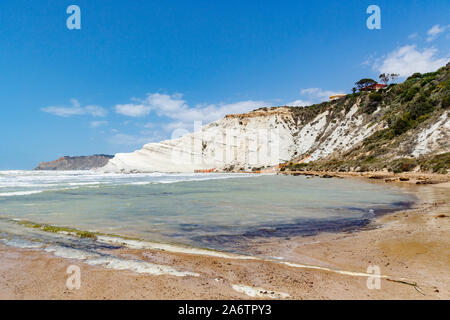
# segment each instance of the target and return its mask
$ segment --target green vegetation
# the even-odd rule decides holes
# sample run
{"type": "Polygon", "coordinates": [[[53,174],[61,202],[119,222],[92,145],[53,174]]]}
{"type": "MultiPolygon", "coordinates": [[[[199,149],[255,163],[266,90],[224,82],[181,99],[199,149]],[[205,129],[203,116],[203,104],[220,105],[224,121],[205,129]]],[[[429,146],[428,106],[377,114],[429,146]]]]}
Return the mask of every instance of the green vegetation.
{"type": "Polygon", "coordinates": [[[441,154],[429,157],[409,158],[397,159],[393,161],[390,165],[389,170],[395,173],[406,172],[414,170],[417,167],[419,167],[421,171],[426,171],[436,173],[446,174],[450,167],[450,152],[441,154]]]}
{"type": "Polygon", "coordinates": [[[412,171],[418,169],[419,171],[446,174],[450,168],[450,153],[444,153],[432,156],[424,156],[416,158],[402,158],[389,161],[373,156],[363,157],[351,160],[342,160],[334,159],[317,161],[306,164],[297,164],[293,162],[288,164],[282,168],[282,171],[330,171],[341,172],[356,171],[360,172],[375,171],[379,171],[383,169],[387,169],[392,172],[397,173],[412,171]]]}
{"type": "Polygon", "coordinates": [[[290,170],[293,171],[303,171],[301,170],[308,167],[308,163],[297,163],[295,164],[291,164],[289,167],[290,170]]]}
{"type": "Polygon", "coordinates": [[[377,92],[372,92],[374,93],[370,93],[369,98],[370,101],[373,102],[380,102],[382,99],[382,94],[381,94],[377,92]]]}
{"type": "Polygon", "coordinates": [[[442,108],[446,109],[450,107],[450,95],[447,95],[447,96],[443,98],[442,103],[442,108]]]}
{"type": "Polygon", "coordinates": [[[327,102],[322,102],[324,103],[316,104],[306,107],[290,107],[291,113],[292,111],[293,116],[298,122],[303,123],[308,122],[312,120],[319,114],[323,112],[329,107],[329,103],[327,102]]]}
{"type": "Polygon", "coordinates": [[[416,78],[421,78],[422,74],[421,76],[421,73],[414,73],[414,74],[407,78],[407,80],[418,79],[416,78]]]}
{"type": "MultiPolygon", "coordinates": [[[[450,63],[436,72],[414,74],[402,83],[390,85],[384,89],[376,92],[355,92],[337,101],[325,102],[308,107],[291,107],[294,119],[298,125],[311,121],[319,114],[328,111],[327,122],[331,124],[340,122],[342,110],[348,112],[355,104],[359,106],[358,112],[355,116],[363,116],[363,122],[369,127],[382,124],[383,126],[350,150],[340,152],[324,159],[306,164],[298,162],[307,155],[299,155],[284,170],[305,171],[309,170],[320,171],[367,171],[387,169],[394,172],[402,172],[416,170],[439,173],[446,173],[449,168],[450,157],[447,148],[443,149],[442,154],[425,156],[416,158],[407,158],[411,153],[418,133],[434,124],[450,106],[450,63]]],[[[371,79],[362,79],[357,84],[362,88],[373,83],[371,79]]],[[[439,142],[446,146],[449,142],[439,142]]]]}
{"type": "Polygon", "coordinates": [[[79,230],[77,229],[65,227],[60,227],[44,224],[40,224],[28,221],[22,220],[21,221],[17,221],[17,223],[24,226],[29,228],[40,229],[43,231],[47,232],[58,233],[66,233],[83,238],[89,238],[96,239],[96,234],[91,232],[79,230]]]}
{"type": "Polygon", "coordinates": [[[420,89],[419,87],[412,87],[407,90],[401,95],[403,103],[404,102],[406,102],[411,101],[420,89]]]}
{"type": "Polygon", "coordinates": [[[367,114],[371,114],[376,111],[379,105],[383,98],[382,94],[377,92],[373,92],[369,94],[369,101],[362,106],[362,112],[366,113],[367,114]]]}
{"type": "Polygon", "coordinates": [[[418,163],[416,159],[412,158],[405,158],[401,159],[397,159],[392,162],[389,167],[389,170],[395,173],[407,172],[411,171],[417,167],[418,163]]]}
{"type": "Polygon", "coordinates": [[[448,170],[450,170],[450,152],[449,152],[430,157],[422,157],[418,159],[418,163],[420,166],[422,171],[431,171],[435,173],[439,173],[443,174],[447,173],[448,170]]]}
{"type": "Polygon", "coordinates": [[[66,227],[55,226],[47,224],[42,224],[29,221],[25,220],[17,220],[7,219],[8,221],[13,222],[28,228],[39,229],[45,232],[58,233],[67,234],[73,236],[81,238],[88,238],[96,240],[98,236],[106,236],[118,238],[126,240],[136,240],[140,241],[142,239],[131,237],[107,233],[97,232],[93,232],[66,227]]]}

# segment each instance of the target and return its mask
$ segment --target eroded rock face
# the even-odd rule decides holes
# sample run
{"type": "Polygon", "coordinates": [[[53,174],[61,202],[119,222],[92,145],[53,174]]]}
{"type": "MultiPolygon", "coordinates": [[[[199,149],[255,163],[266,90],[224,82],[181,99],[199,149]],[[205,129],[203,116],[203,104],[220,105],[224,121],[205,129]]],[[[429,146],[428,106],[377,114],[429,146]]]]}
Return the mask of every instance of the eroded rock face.
{"type": "Polygon", "coordinates": [[[293,153],[295,126],[291,113],[286,109],[280,108],[280,112],[261,112],[238,115],[232,115],[204,126],[196,132],[188,134],[178,139],[147,144],[140,150],[130,153],[117,154],[102,170],[132,172],[130,171],[161,172],[191,172],[202,169],[248,169],[253,167],[277,165],[281,161],[286,161],[290,159],[293,153]]]}
{"type": "Polygon", "coordinates": [[[88,170],[98,168],[105,166],[108,162],[108,161],[114,157],[110,155],[94,155],[90,156],[81,156],[75,157],[65,156],[58,159],[54,161],[46,162],[41,162],[38,167],[35,168],[35,170],[88,170]]]}
{"type": "Polygon", "coordinates": [[[435,152],[435,150],[442,149],[445,153],[445,148],[448,152],[448,146],[450,139],[450,123],[449,112],[445,112],[434,122],[432,122],[417,134],[415,138],[413,152],[412,150],[411,155],[416,157],[424,155],[435,152]]]}
{"type": "Polygon", "coordinates": [[[307,161],[314,160],[324,157],[338,150],[343,152],[358,143],[382,125],[369,126],[364,122],[364,115],[355,116],[358,107],[356,104],[348,113],[342,112],[335,113],[328,111],[321,113],[309,122],[304,123],[295,119],[288,108],[279,108],[281,112],[252,112],[247,114],[231,115],[223,119],[204,126],[200,131],[188,134],[178,139],[147,144],[140,150],[130,153],[118,154],[101,170],[129,172],[137,171],[142,172],[190,172],[203,169],[234,170],[249,170],[256,167],[274,166],[300,156],[309,157],[307,161]]]}
{"type": "MultiPolygon", "coordinates": [[[[100,170],[118,172],[190,172],[209,169],[226,170],[249,170],[253,168],[274,166],[295,159],[303,159],[307,162],[321,159],[344,152],[356,146],[377,131],[385,129],[388,124],[382,118],[385,111],[381,107],[369,115],[361,111],[361,99],[346,108],[340,108],[332,104],[322,112],[306,120],[295,116],[291,108],[283,107],[257,110],[246,114],[229,115],[222,119],[204,126],[196,132],[187,134],[178,139],[146,144],[143,148],[132,153],[119,153],[100,170]]],[[[436,121],[414,131],[408,136],[411,141],[406,148],[398,147],[392,157],[413,156],[418,153],[433,153],[446,152],[450,150],[448,139],[449,131],[449,123],[448,112],[444,112],[436,121]]]]}

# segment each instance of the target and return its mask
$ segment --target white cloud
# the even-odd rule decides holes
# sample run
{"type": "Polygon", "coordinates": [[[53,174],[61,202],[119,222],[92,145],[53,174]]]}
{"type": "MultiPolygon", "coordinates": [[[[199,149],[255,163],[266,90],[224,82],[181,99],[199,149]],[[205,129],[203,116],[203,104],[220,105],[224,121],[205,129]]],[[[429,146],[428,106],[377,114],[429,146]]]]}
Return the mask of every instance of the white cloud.
{"type": "Polygon", "coordinates": [[[449,27],[450,26],[441,26],[438,24],[436,25],[435,25],[430,29],[429,29],[427,33],[428,37],[427,36],[427,41],[430,42],[436,39],[439,35],[440,34],[446,31],[449,27]]]}
{"type": "Polygon", "coordinates": [[[291,102],[290,102],[285,105],[290,106],[308,106],[314,104],[314,103],[310,101],[300,100],[296,100],[291,102]]]}
{"type": "Polygon", "coordinates": [[[75,115],[80,115],[85,114],[85,110],[81,107],[79,103],[76,99],[72,99],[71,101],[72,107],[48,106],[50,107],[41,108],[41,111],[53,114],[58,116],[65,117],[69,117],[75,115]]]}
{"type": "Polygon", "coordinates": [[[269,104],[263,101],[255,101],[251,100],[238,102],[229,104],[213,104],[197,105],[193,107],[189,106],[179,93],[171,95],[156,93],[149,93],[144,100],[139,100],[134,104],[116,105],[115,109],[117,113],[133,117],[140,117],[147,116],[152,110],[160,117],[166,117],[175,121],[166,126],[167,129],[180,128],[192,129],[193,125],[195,121],[201,121],[203,125],[222,118],[227,114],[248,112],[261,107],[269,106],[269,104]]]}
{"type": "Polygon", "coordinates": [[[434,71],[445,65],[449,61],[449,57],[439,58],[437,56],[438,50],[434,48],[417,49],[415,45],[407,45],[397,49],[385,56],[381,63],[378,62],[374,64],[374,69],[381,73],[397,73],[402,77],[406,77],[417,72],[424,73],[434,71]]]}
{"type": "Polygon", "coordinates": [[[328,101],[330,96],[337,94],[338,92],[333,91],[329,90],[325,90],[320,88],[305,88],[300,91],[300,99],[299,99],[285,104],[288,106],[308,106],[325,101],[328,101]]]}
{"type": "Polygon", "coordinates": [[[42,108],[41,111],[62,117],[70,117],[76,115],[82,115],[84,114],[84,110],[80,108],[60,107],[52,106],[48,106],[50,107],[42,108]]]}
{"type": "Polygon", "coordinates": [[[191,107],[182,99],[180,94],[170,96],[170,95],[156,93],[154,94],[148,94],[146,100],[147,104],[160,116],[165,116],[183,123],[192,123],[195,121],[201,121],[204,123],[208,123],[223,118],[226,114],[243,113],[248,112],[261,107],[268,106],[267,102],[250,100],[227,104],[218,104],[198,105],[194,107],[191,107]]]}
{"type": "Polygon", "coordinates": [[[91,106],[82,107],[80,103],[76,99],[71,100],[72,107],[56,106],[52,106],[41,108],[41,111],[62,117],[69,117],[77,115],[90,115],[94,117],[103,117],[107,115],[107,110],[99,106],[89,105],[91,106]]]}
{"type": "Polygon", "coordinates": [[[155,94],[147,94],[147,97],[145,101],[151,108],[151,109],[156,111],[160,115],[167,115],[171,117],[175,116],[176,117],[179,111],[184,111],[189,109],[185,101],[181,99],[181,94],[175,94],[171,96],[166,94],[153,93],[155,94]]]}
{"type": "Polygon", "coordinates": [[[90,127],[93,128],[98,127],[103,125],[107,125],[108,123],[108,121],[93,121],[91,122],[90,123],[90,127]]]}
{"type": "Polygon", "coordinates": [[[418,32],[416,32],[411,34],[407,37],[412,40],[416,39],[420,37],[418,32]]]}
{"type": "Polygon", "coordinates": [[[361,64],[365,66],[369,66],[373,64],[373,63],[376,59],[376,53],[371,53],[373,54],[366,55],[365,59],[364,60],[361,64]]]}
{"type": "Polygon", "coordinates": [[[91,115],[95,117],[104,117],[108,114],[107,110],[99,106],[93,105],[89,105],[84,108],[85,112],[86,113],[91,115]]]}
{"type": "Polygon", "coordinates": [[[164,125],[163,124],[163,128],[167,131],[172,131],[178,129],[185,129],[185,128],[190,125],[180,121],[174,121],[176,122],[171,122],[164,125]]]}
{"type": "Polygon", "coordinates": [[[306,89],[302,89],[300,93],[307,96],[315,102],[320,102],[326,100],[328,100],[330,96],[337,94],[337,92],[328,90],[324,90],[319,88],[310,88],[306,89]]]}
{"type": "Polygon", "coordinates": [[[122,105],[116,105],[115,107],[116,113],[132,117],[142,117],[148,115],[152,109],[148,106],[147,106],[140,104],[124,104],[122,105]]]}
{"type": "Polygon", "coordinates": [[[110,137],[109,136],[108,142],[112,144],[118,145],[135,146],[141,146],[151,142],[156,142],[161,140],[161,136],[139,136],[121,133],[117,133],[110,137]]]}

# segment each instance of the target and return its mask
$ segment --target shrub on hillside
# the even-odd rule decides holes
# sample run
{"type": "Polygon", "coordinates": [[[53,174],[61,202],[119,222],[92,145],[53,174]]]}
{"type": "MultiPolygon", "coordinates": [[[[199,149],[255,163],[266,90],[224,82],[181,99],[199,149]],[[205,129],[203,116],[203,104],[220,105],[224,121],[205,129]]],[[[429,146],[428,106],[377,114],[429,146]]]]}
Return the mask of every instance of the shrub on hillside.
{"type": "Polygon", "coordinates": [[[406,79],[408,80],[421,78],[422,76],[422,74],[417,72],[418,73],[415,73],[406,79]]]}
{"type": "Polygon", "coordinates": [[[369,95],[369,97],[370,101],[374,101],[378,102],[382,100],[382,94],[377,92],[374,92],[369,95]]]}
{"type": "Polygon", "coordinates": [[[374,92],[369,95],[369,101],[361,106],[363,112],[367,114],[371,114],[377,109],[378,105],[382,99],[382,95],[381,94],[377,92],[374,92]]]}
{"type": "Polygon", "coordinates": [[[420,166],[422,171],[431,171],[435,173],[446,174],[450,168],[450,152],[449,152],[437,155],[430,157],[424,156],[419,159],[420,166]]]}
{"type": "Polygon", "coordinates": [[[405,114],[394,122],[391,128],[395,136],[398,136],[402,134],[408,130],[413,126],[409,117],[409,113],[407,113],[405,114]]]}
{"type": "Polygon", "coordinates": [[[402,95],[402,99],[404,102],[408,102],[412,100],[417,93],[418,93],[419,89],[418,87],[413,87],[405,91],[402,95]]]}
{"type": "Polygon", "coordinates": [[[290,166],[289,165],[289,169],[293,171],[301,171],[301,170],[306,168],[307,166],[308,168],[308,164],[306,163],[296,163],[298,164],[294,164],[290,166]]]}
{"type": "Polygon", "coordinates": [[[450,106],[450,94],[446,96],[442,99],[442,108],[445,109],[449,108],[450,106]]]}
{"type": "Polygon", "coordinates": [[[389,170],[395,172],[393,173],[398,173],[411,171],[415,168],[416,168],[418,164],[416,159],[405,158],[403,159],[398,159],[392,162],[391,167],[390,166],[389,170]]]}
{"type": "Polygon", "coordinates": [[[434,106],[429,102],[431,101],[421,99],[421,101],[418,101],[414,103],[408,107],[410,114],[411,119],[415,120],[422,116],[432,112],[434,110],[434,106]]]}

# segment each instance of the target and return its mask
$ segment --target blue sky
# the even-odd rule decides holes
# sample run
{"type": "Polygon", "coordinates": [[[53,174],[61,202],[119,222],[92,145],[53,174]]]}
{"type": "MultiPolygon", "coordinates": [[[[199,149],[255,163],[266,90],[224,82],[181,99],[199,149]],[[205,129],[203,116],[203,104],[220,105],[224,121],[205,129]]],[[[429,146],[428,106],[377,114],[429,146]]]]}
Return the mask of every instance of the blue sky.
{"type": "Polygon", "coordinates": [[[449,0],[419,1],[362,1],[209,1],[163,1],[37,0],[29,1],[1,0],[0,5],[0,99],[1,107],[0,130],[0,169],[31,169],[41,161],[53,160],[64,155],[128,152],[139,148],[146,143],[168,138],[184,129],[191,130],[195,120],[205,123],[219,119],[227,113],[245,112],[262,106],[292,104],[304,105],[323,100],[331,93],[350,92],[354,82],[364,77],[376,78],[381,71],[396,72],[406,76],[415,71],[430,71],[450,60],[450,4],[449,0]],[[73,3],[81,8],[81,30],[70,30],[66,27],[67,7],[73,3]],[[377,4],[381,10],[381,30],[369,30],[366,26],[367,6],[377,4]]]}

